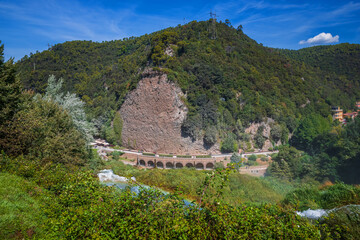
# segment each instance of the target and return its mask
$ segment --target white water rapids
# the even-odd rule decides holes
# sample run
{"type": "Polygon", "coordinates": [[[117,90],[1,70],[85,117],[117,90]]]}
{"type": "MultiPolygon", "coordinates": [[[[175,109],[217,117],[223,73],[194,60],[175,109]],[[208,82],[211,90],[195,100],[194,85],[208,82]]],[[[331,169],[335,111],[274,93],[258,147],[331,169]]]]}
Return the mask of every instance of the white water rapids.
{"type": "MultiPolygon", "coordinates": [[[[104,169],[99,172],[98,175],[100,182],[128,182],[129,180],[128,178],[124,177],[114,174],[112,170],[110,169],[104,169]]],[[[132,182],[133,181],[136,181],[136,179],[135,177],[131,177],[132,182]]]]}
{"type": "Polygon", "coordinates": [[[299,216],[304,217],[311,219],[317,219],[328,216],[329,213],[334,212],[351,207],[353,207],[360,208],[360,205],[348,205],[328,210],[320,209],[313,210],[309,209],[301,212],[296,212],[299,216]]]}

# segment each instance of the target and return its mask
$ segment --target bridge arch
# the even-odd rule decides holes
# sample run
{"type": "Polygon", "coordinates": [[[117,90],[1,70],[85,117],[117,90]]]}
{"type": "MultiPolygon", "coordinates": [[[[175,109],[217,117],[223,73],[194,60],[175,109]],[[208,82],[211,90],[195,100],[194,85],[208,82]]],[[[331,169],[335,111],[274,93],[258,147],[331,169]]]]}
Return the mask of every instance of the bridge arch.
{"type": "Polygon", "coordinates": [[[163,162],[160,162],[160,161],[156,163],[156,167],[159,168],[164,168],[164,166],[163,162]]]}
{"type": "Polygon", "coordinates": [[[198,163],[195,165],[196,169],[204,169],[204,167],[203,163],[198,163]]]}
{"type": "Polygon", "coordinates": [[[167,167],[165,168],[172,168],[170,169],[174,168],[174,164],[171,162],[167,162],[165,166],[167,167]]]}
{"type": "Polygon", "coordinates": [[[186,166],[188,168],[193,168],[195,166],[191,163],[187,163],[186,166]]]}
{"type": "Polygon", "coordinates": [[[179,169],[182,168],[183,168],[183,164],[181,163],[176,163],[175,168],[179,169]]]}
{"type": "Polygon", "coordinates": [[[142,159],[140,160],[139,161],[139,165],[141,166],[145,166],[146,165],[144,160],[142,159]]]}
{"type": "Polygon", "coordinates": [[[149,160],[147,164],[148,167],[154,167],[154,162],[151,160],[149,160]]]}
{"type": "Polygon", "coordinates": [[[214,164],[211,162],[210,162],[206,164],[206,169],[213,169],[214,168],[214,164]]]}

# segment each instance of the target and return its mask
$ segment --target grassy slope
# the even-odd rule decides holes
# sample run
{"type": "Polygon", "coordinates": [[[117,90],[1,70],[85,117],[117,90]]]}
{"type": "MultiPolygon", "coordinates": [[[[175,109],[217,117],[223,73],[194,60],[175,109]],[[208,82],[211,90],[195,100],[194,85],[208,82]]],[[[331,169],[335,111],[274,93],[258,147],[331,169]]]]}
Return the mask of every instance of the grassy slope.
{"type": "Polygon", "coordinates": [[[36,237],[37,238],[41,238],[44,233],[41,228],[41,225],[44,219],[44,216],[40,208],[41,202],[40,195],[41,189],[36,185],[17,176],[0,172],[0,239],[20,239],[36,237]]]}

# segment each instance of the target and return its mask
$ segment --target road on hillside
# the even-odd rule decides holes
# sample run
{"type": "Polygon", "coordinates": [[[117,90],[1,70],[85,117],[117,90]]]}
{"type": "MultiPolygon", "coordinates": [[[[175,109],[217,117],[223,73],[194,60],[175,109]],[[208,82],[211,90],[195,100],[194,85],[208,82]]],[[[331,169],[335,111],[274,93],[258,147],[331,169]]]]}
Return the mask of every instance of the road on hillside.
{"type": "MultiPolygon", "coordinates": [[[[113,152],[111,151],[117,151],[121,152],[126,153],[137,155],[142,155],[142,153],[141,152],[126,150],[121,150],[115,149],[108,147],[96,147],[95,149],[107,151],[113,152]]],[[[251,155],[267,155],[275,153],[277,153],[280,151],[265,151],[263,152],[256,152],[246,153],[242,154],[243,157],[247,157],[251,155]]],[[[234,154],[214,154],[216,155],[211,155],[211,157],[219,158],[224,157],[230,157],[234,154]]]]}
{"type": "MultiPolygon", "coordinates": [[[[263,152],[256,152],[244,153],[240,155],[246,157],[247,157],[251,155],[267,155],[275,153],[277,153],[280,151],[265,151],[263,152]]],[[[212,157],[230,157],[234,154],[219,154],[217,155],[212,155],[212,157]]]]}

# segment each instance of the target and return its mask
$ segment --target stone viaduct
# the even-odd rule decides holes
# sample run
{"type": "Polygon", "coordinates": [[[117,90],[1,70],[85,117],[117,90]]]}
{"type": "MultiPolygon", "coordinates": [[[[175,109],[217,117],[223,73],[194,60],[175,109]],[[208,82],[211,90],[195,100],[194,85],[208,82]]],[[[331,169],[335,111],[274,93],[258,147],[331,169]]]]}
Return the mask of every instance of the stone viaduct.
{"type": "Polygon", "coordinates": [[[217,162],[215,158],[181,158],[163,157],[149,156],[139,155],[137,158],[137,165],[145,167],[152,168],[157,167],[155,168],[170,169],[178,169],[186,167],[190,168],[194,168],[203,170],[208,169],[214,169],[215,163],[217,162]]]}

